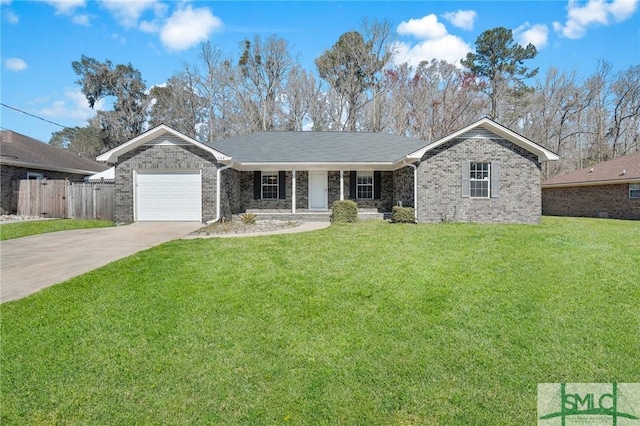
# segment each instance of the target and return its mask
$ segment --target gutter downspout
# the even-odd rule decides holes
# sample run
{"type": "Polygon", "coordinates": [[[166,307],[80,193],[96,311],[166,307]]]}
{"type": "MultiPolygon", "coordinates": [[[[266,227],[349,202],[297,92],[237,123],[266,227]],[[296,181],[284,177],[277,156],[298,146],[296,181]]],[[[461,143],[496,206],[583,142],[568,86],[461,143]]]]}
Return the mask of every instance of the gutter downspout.
{"type": "Polygon", "coordinates": [[[407,161],[403,159],[403,164],[406,166],[411,166],[414,170],[414,203],[413,201],[414,207],[414,218],[417,221],[418,206],[417,201],[417,190],[418,186],[417,181],[417,167],[415,164],[411,163],[407,163],[407,161]]]}
{"type": "Polygon", "coordinates": [[[216,170],[216,218],[212,220],[205,222],[207,225],[218,222],[221,216],[221,205],[220,207],[221,199],[221,172],[232,167],[234,162],[232,160],[231,163],[216,170]]]}

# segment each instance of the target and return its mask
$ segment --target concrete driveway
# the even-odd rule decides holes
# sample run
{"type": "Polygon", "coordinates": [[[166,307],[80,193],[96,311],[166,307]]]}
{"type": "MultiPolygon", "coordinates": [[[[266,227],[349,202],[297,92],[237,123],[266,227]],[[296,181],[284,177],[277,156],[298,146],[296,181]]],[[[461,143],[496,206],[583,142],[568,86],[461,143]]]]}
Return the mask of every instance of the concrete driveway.
{"type": "Polygon", "coordinates": [[[119,259],[168,241],[183,237],[204,226],[194,222],[141,222],[125,226],[55,232],[0,242],[0,302],[19,299],[45,288],[85,273],[119,259]]]}

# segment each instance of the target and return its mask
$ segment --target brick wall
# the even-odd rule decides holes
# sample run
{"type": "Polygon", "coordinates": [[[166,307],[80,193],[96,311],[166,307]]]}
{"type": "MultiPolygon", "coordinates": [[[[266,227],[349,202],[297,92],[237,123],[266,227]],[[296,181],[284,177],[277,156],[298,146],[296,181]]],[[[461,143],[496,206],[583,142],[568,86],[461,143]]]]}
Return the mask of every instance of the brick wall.
{"type": "MultiPolygon", "coordinates": [[[[235,171],[236,175],[232,178],[234,191],[231,200],[232,209],[234,214],[240,213],[248,209],[277,210],[290,210],[292,203],[292,171],[286,171],[286,199],[280,200],[254,200],[253,195],[253,171],[247,172],[239,172],[235,171]]],[[[400,190],[395,182],[396,176],[403,177],[405,174],[389,171],[382,171],[381,176],[381,200],[356,200],[358,208],[372,208],[385,212],[390,211],[395,202],[397,195],[406,196],[406,191],[400,190]]],[[[296,176],[296,209],[308,210],[308,193],[309,175],[308,171],[297,171],[296,176]]],[[[328,209],[331,209],[333,202],[340,200],[340,171],[329,171],[327,175],[328,183],[328,209]]],[[[345,170],[343,176],[343,184],[344,198],[349,200],[350,172],[345,170]]],[[[410,194],[414,193],[411,180],[410,187],[410,194]]],[[[413,199],[411,194],[411,204],[413,199]]]]}
{"type": "Polygon", "coordinates": [[[426,153],[418,167],[418,222],[429,222],[452,221],[459,222],[502,223],[539,223],[541,212],[540,163],[535,155],[503,139],[474,138],[474,139],[454,139],[426,153]],[[498,198],[462,198],[461,166],[468,161],[479,162],[500,162],[500,194],[498,198]]]}
{"type": "Polygon", "coordinates": [[[582,217],[605,217],[619,219],[631,219],[640,220],[640,199],[629,199],[629,184],[615,184],[611,185],[603,185],[551,188],[542,188],[542,211],[544,215],[582,217]]]}
{"type": "Polygon", "coordinates": [[[201,170],[202,178],[202,207],[203,221],[214,219],[216,214],[216,177],[217,163],[213,155],[194,146],[184,145],[143,145],[121,156],[115,170],[116,192],[115,223],[126,223],[134,221],[134,207],[133,170],[156,170],[160,172],[164,170],[201,170]]]}

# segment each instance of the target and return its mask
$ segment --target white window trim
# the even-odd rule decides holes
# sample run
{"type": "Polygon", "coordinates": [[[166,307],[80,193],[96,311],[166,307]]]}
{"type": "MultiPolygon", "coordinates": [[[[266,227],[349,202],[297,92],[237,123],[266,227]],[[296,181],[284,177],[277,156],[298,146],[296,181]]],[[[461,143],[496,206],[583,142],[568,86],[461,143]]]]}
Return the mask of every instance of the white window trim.
{"type": "Polygon", "coordinates": [[[491,198],[491,162],[474,161],[469,163],[469,198],[478,199],[486,199],[491,198]],[[488,164],[487,177],[483,179],[475,179],[471,177],[473,173],[471,169],[472,164],[488,164]],[[473,192],[471,186],[472,182],[487,182],[487,196],[473,196],[472,193],[473,192]]]}
{"type": "Polygon", "coordinates": [[[279,172],[261,172],[261,199],[266,200],[277,200],[279,197],[279,172]],[[275,186],[275,197],[268,197],[270,198],[265,197],[265,187],[273,187],[275,186]],[[264,176],[275,176],[275,184],[271,183],[264,183],[264,176]]]}
{"type": "Polygon", "coordinates": [[[629,183],[629,198],[632,199],[636,199],[640,198],[640,183],[629,183]],[[633,195],[633,193],[637,194],[638,195],[633,195]]]}
{"type": "Polygon", "coordinates": [[[34,172],[27,172],[27,180],[36,179],[36,180],[40,180],[44,178],[44,176],[42,173],[34,172]]]}
{"type": "Polygon", "coordinates": [[[374,177],[374,171],[356,171],[356,199],[363,200],[372,200],[375,198],[374,177]],[[371,197],[365,198],[359,197],[358,194],[360,193],[359,188],[361,187],[371,187],[371,197]],[[371,184],[360,184],[357,179],[362,176],[366,176],[371,178],[371,184]]]}

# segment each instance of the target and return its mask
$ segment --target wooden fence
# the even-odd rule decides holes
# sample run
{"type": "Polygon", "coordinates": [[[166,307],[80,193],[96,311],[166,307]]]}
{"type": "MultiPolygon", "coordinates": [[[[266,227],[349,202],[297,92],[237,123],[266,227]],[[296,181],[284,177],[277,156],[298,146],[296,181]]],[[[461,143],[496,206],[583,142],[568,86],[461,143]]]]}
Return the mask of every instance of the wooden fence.
{"type": "Polygon", "coordinates": [[[70,182],[66,180],[21,180],[17,182],[17,215],[57,218],[89,219],[114,220],[115,194],[115,184],[111,181],[79,182],[70,182]]]}

